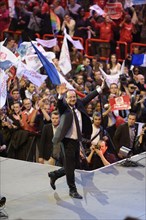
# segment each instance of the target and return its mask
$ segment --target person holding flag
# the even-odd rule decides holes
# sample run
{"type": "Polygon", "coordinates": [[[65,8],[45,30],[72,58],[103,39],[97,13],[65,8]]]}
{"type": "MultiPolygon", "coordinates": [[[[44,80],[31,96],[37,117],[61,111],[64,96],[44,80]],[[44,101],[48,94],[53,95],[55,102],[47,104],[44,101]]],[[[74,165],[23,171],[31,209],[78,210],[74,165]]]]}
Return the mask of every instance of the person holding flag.
{"type": "Polygon", "coordinates": [[[59,18],[61,22],[62,23],[65,13],[65,11],[63,7],[61,5],[60,0],[53,0],[53,4],[54,12],[59,18]]]}

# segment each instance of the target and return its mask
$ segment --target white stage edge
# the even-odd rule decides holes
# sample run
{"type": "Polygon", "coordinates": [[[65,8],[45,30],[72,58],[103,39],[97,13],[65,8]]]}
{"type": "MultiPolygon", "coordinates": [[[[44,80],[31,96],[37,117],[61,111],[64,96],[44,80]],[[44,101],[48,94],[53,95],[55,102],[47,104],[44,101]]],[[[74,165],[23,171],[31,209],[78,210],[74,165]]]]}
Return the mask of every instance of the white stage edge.
{"type": "MultiPolygon", "coordinates": [[[[95,171],[89,172],[77,170],[76,173],[76,180],[78,191],[83,197],[83,200],[73,199],[69,196],[69,191],[64,177],[56,181],[56,192],[51,188],[49,183],[48,172],[58,169],[58,167],[29,162],[20,161],[1,157],[0,162],[1,191],[0,192],[1,196],[5,196],[7,200],[6,205],[3,211],[8,213],[8,220],[14,220],[18,219],[25,220],[77,220],[123,220],[128,216],[136,217],[142,220],[146,220],[146,167],[123,167],[116,163],[95,171]]],[[[146,153],[144,153],[131,158],[136,161],[142,159],[138,162],[146,166],[146,153]]]]}

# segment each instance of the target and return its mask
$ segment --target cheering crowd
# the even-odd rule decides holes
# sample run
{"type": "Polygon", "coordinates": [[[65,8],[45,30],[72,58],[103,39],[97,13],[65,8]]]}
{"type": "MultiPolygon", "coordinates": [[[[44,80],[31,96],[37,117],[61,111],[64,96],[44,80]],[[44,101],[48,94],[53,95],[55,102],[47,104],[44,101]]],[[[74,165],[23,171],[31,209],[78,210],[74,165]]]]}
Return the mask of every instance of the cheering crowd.
{"type": "MultiPolygon", "coordinates": [[[[0,20],[4,20],[0,31],[7,29],[14,32],[18,30],[21,31],[21,43],[28,41],[28,35],[31,39],[35,40],[37,33],[41,37],[45,34],[63,34],[65,28],[70,36],[82,37],[84,40],[90,37],[109,41],[109,43],[97,45],[95,43],[91,45],[91,50],[94,55],[91,59],[85,54],[74,46],[68,41],[69,51],[71,66],[71,70],[65,75],[60,67],[59,58],[61,50],[61,45],[56,45],[49,48],[43,47],[43,50],[50,53],[49,61],[53,63],[58,72],[64,77],[66,81],[57,86],[52,83],[44,67],[40,66],[38,70],[39,74],[46,77],[44,81],[39,87],[24,75],[18,76],[18,66],[1,63],[1,67],[7,76],[7,96],[5,104],[0,109],[0,155],[6,157],[22,160],[49,164],[64,167],[64,158],[69,158],[65,160],[73,173],[75,167],[87,170],[93,170],[117,161],[123,159],[120,150],[122,146],[127,147],[132,153],[132,155],[146,151],[146,68],[141,66],[131,66],[132,54],[128,53],[125,58],[125,62],[119,62],[116,52],[116,41],[119,40],[127,43],[129,48],[132,41],[137,42],[146,43],[146,19],[145,15],[146,9],[145,5],[132,7],[124,9],[124,1],[119,1],[121,9],[118,19],[113,16],[98,14],[96,10],[91,10],[87,17],[88,8],[101,1],[78,1],[70,0],[67,6],[63,7],[60,0],[48,1],[26,1],[17,1],[15,3],[15,10],[16,16],[10,20],[6,1],[0,2],[0,10],[6,17],[0,15],[0,20]],[[59,17],[60,23],[60,30],[53,29],[51,25],[50,9],[59,17]],[[72,110],[76,105],[81,135],[81,140],[77,134],[77,130],[73,113],[69,116],[67,109],[72,110]],[[128,107],[116,109],[113,109],[112,100],[123,100],[125,96],[128,101],[128,107]],[[69,162],[75,160],[77,163],[71,166],[69,162]],[[107,57],[106,62],[99,58],[104,56],[107,57]],[[78,102],[84,105],[86,113],[78,102]],[[67,108],[65,104],[60,104],[61,101],[67,104],[67,108]],[[72,123],[69,119],[73,116],[72,123]],[[68,151],[69,145],[72,150],[68,151]],[[71,148],[76,147],[76,151],[71,148]],[[65,82],[69,83],[69,87],[65,82]],[[140,8],[140,13],[137,13],[140,8]]],[[[9,34],[3,45],[14,54],[23,58],[22,53],[19,48],[20,44],[13,34],[9,34]]],[[[135,46],[133,54],[140,54],[146,52],[146,47],[142,47],[135,46]]],[[[69,168],[66,171],[69,185],[73,193],[75,189],[71,182],[72,178],[69,173],[69,168]]],[[[101,9],[107,10],[108,3],[113,3],[116,1],[103,1],[104,5],[100,5],[101,9]]],[[[59,175],[65,175],[62,169],[59,175]]],[[[25,59],[22,62],[27,63],[25,59]]]]}

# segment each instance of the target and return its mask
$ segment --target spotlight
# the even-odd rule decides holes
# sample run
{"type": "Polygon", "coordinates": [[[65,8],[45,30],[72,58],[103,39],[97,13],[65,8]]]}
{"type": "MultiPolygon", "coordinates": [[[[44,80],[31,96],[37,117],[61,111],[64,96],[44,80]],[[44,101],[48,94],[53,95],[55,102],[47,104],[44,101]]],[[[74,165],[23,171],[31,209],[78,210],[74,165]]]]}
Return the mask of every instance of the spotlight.
{"type": "Polygon", "coordinates": [[[8,215],[4,209],[5,208],[6,198],[5,197],[1,197],[0,195],[0,219],[8,219],[8,215]]]}
{"type": "Polygon", "coordinates": [[[145,166],[135,161],[130,160],[130,159],[133,155],[133,151],[130,149],[124,146],[122,146],[119,151],[119,153],[122,157],[126,159],[126,160],[123,161],[119,163],[121,166],[128,167],[139,167],[137,166],[145,167],[145,166]]]}
{"type": "Polygon", "coordinates": [[[132,150],[124,146],[122,146],[119,151],[119,154],[122,155],[123,158],[129,158],[133,155],[132,150]]]}
{"type": "Polygon", "coordinates": [[[0,197],[0,209],[4,207],[2,206],[4,206],[6,202],[6,198],[4,197],[0,197]]]}

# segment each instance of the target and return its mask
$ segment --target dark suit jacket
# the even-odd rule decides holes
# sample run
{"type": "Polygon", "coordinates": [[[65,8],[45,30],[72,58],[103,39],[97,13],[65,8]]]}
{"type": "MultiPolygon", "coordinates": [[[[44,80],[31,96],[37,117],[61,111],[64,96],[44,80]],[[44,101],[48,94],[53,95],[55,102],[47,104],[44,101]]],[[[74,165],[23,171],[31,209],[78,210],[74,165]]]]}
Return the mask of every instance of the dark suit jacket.
{"type": "Polygon", "coordinates": [[[52,153],[53,146],[52,139],[54,135],[53,133],[53,129],[52,124],[48,124],[44,125],[41,136],[41,138],[39,146],[39,157],[43,158],[47,160],[49,159],[52,153]]]}
{"type": "MultiPolygon", "coordinates": [[[[62,100],[58,100],[58,108],[61,116],[60,121],[59,127],[57,129],[53,139],[53,143],[56,144],[59,142],[61,142],[65,136],[72,125],[73,116],[72,112],[70,108],[65,101],[61,99],[62,100]]],[[[91,120],[86,112],[85,106],[95,97],[99,94],[98,93],[95,89],[94,91],[87,95],[85,98],[81,99],[77,99],[76,108],[81,112],[82,118],[82,132],[83,136],[89,139],[90,139],[92,131],[92,125],[91,120]]]]}
{"type": "MultiPolygon", "coordinates": [[[[128,123],[123,123],[125,124],[120,125],[116,130],[114,137],[114,142],[117,152],[118,152],[121,147],[124,146],[128,148],[130,147],[130,137],[128,123]]],[[[137,132],[137,129],[136,130],[137,132]]]]}

